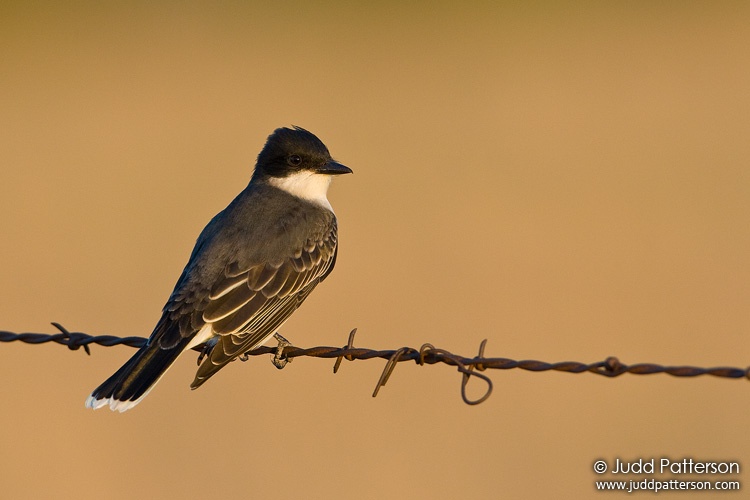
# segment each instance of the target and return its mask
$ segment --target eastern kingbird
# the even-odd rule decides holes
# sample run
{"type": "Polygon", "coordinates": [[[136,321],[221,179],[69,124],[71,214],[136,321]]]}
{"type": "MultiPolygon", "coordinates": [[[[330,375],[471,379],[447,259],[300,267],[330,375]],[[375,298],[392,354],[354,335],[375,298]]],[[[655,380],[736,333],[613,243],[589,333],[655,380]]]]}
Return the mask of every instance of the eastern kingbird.
{"type": "Polygon", "coordinates": [[[350,168],[334,161],[325,145],[313,134],[299,127],[275,129],[258,156],[254,172],[248,185],[229,205],[209,222],[198,238],[189,260],[163,310],[163,314],[146,344],[114,374],[91,393],[84,404],[95,409],[108,405],[112,410],[125,411],[139,403],[151,390],[181,353],[196,346],[203,347],[204,358],[190,387],[197,388],[228,363],[243,353],[260,345],[273,335],[314,289],[333,270],[337,253],[337,221],[326,195],[333,176],[353,172],[350,168]]]}

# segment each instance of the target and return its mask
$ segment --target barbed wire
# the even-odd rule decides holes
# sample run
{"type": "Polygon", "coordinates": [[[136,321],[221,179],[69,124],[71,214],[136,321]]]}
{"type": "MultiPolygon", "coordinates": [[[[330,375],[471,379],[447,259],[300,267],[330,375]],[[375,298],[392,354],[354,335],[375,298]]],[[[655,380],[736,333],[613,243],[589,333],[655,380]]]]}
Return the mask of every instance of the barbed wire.
{"type": "MultiPolygon", "coordinates": [[[[289,361],[296,357],[337,358],[333,370],[337,374],[343,359],[351,361],[378,358],[388,360],[373,392],[376,397],[381,387],[385,386],[397,364],[406,361],[414,361],[421,366],[442,363],[456,367],[462,376],[461,395],[464,402],[470,405],[480,404],[489,398],[494,387],[490,378],[482,373],[488,369],[519,369],[536,372],[555,371],[574,373],[588,372],[611,378],[626,374],[645,375],[663,373],[678,377],[694,377],[704,375],[736,379],[743,378],[750,379],[750,368],[721,367],[705,368],[690,366],[665,366],[649,363],[641,363],[629,365],[620,362],[618,358],[611,356],[602,361],[587,364],[573,361],[551,363],[534,360],[515,360],[504,358],[485,358],[484,353],[487,340],[481,342],[477,356],[469,358],[457,355],[428,343],[423,344],[419,349],[404,347],[394,350],[377,350],[353,347],[356,329],[351,330],[346,347],[321,346],[309,348],[300,348],[289,345],[274,347],[264,346],[245,352],[239,359],[246,361],[249,357],[271,354],[289,361]],[[472,376],[486,383],[485,393],[477,399],[470,399],[466,394],[466,387],[472,376]]],[[[30,344],[53,342],[67,346],[71,350],[83,349],[90,355],[90,345],[95,344],[103,346],[125,345],[138,348],[144,346],[148,339],[141,337],[119,337],[108,335],[94,336],[80,332],[70,332],[60,324],[53,321],[52,325],[61,332],[56,334],[0,332],[0,342],[18,341],[30,344]]],[[[273,363],[280,369],[284,364],[273,363]]],[[[201,351],[201,347],[195,347],[195,351],[201,351]]]]}

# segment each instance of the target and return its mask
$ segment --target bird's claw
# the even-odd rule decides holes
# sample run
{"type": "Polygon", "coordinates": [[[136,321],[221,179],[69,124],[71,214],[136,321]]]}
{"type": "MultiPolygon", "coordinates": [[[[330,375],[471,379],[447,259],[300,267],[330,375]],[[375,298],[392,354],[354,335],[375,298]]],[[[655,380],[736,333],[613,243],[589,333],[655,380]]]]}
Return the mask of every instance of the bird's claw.
{"type": "Polygon", "coordinates": [[[281,369],[285,367],[287,363],[291,362],[293,360],[284,356],[284,349],[287,347],[292,345],[290,342],[278,333],[274,333],[274,338],[278,343],[275,355],[272,359],[272,362],[277,369],[281,369]]]}
{"type": "Polygon", "coordinates": [[[212,342],[209,340],[204,344],[199,356],[197,360],[197,364],[200,366],[204,358],[210,354],[216,344],[216,341],[212,342]]]}

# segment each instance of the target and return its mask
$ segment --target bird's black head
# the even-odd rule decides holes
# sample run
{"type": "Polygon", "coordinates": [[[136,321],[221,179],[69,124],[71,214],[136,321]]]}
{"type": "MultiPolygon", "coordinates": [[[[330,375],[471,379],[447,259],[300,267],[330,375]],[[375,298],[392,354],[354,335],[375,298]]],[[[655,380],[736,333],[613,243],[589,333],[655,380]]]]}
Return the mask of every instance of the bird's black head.
{"type": "Polygon", "coordinates": [[[282,178],[301,172],[308,172],[326,175],[337,175],[353,172],[349,168],[334,161],[325,145],[313,134],[306,130],[296,126],[292,128],[278,128],[268,138],[264,147],[258,156],[257,162],[253,178],[263,177],[282,178]]]}

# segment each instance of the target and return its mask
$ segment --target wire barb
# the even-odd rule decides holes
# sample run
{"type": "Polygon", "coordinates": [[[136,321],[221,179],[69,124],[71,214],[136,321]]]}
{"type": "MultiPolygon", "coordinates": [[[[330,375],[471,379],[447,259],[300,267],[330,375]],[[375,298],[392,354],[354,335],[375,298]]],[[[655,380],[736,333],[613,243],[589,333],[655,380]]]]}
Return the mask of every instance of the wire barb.
{"type": "MultiPolygon", "coordinates": [[[[485,375],[473,372],[474,368],[480,371],[485,371],[486,368],[480,361],[475,364],[471,364],[468,368],[464,368],[461,387],[462,400],[469,405],[475,405],[480,404],[490,397],[493,389],[492,381],[485,375]],[[466,394],[466,387],[472,375],[481,379],[487,383],[487,389],[484,395],[478,399],[474,400],[469,399],[466,394]]],[[[484,358],[484,351],[487,343],[487,339],[483,339],[479,348],[478,354],[475,360],[480,360],[484,358]]]]}
{"type": "MultiPolygon", "coordinates": [[[[355,359],[349,355],[345,356],[338,356],[334,365],[333,372],[335,374],[337,373],[342,361],[346,357],[347,361],[352,361],[355,359]]],[[[354,338],[357,332],[357,328],[353,328],[350,333],[347,344],[343,349],[353,349],[353,344],[354,338]]]]}
{"type": "MultiPolygon", "coordinates": [[[[376,350],[353,347],[356,328],[350,332],[347,344],[344,348],[323,346],[302,349],[289,345],[282,348],[262,346],[242,354],[241,359],[268,354],[274,354],[289,360],[301,356],[331,359],[335,357],[334,374],[338,371],[343,359],[350,361],[379,358],[387,360],[373,394],[373,398],[387,382],[399,362],[413,360],[419,365],[442,363],[456,367],[461,375],[461,397],[467,405],[477,405],[487,400],[493,391],[493,382],[483,372],[489,369],[520,369],[534,372],[557,371],[572,373],[587,372],[611,378],[625,374],[644,375],[663,373],[678,377],[692,377],[707,375],[717,377],[750,380],[750,368],[719,367],[707,368],[688,366],[665,366],[649,363],[626,365],[613,355],[596,363],[565,362],[551,363],[533,360],[515,360],[504,358],[486,358],[484,354],[487,340],[481,341],[477,357],[465,358],[427,343],[416,349],[405,347],[395,350],[376,350]],[[478,399],[470,399],[466,393],[466,387],[471,377],[479,378],[487,384],[486,392],[478,399]]],[[[116,337],[108,335],[94,336],[79,332],[71,332],[58,323],[51,323],[61,333],[53,334],[0,332],[0,342],[19,341],[30,344],[53,342],[67,346],[71,350],[77,350],[82,347],[90,355],[90,343],[103,346],[124,345],[139,348],[146,344],[147,339],[140,337],[116,337]]],[[[199,345],[194,350],[203,351],[199,345]]]]}
{"type": "Polygon", "coordinates": [[[404,354],[411,348],[406,347],[402,347],[394,352],[392,356],[389,358],[377,383],[374,391],[371,397],[376,397],[381,387],[385,386],[397,364],[401,359],[404,354]]]}
{"type": "Polygon", "coordinates": [[[85,338],[87,335],[79,333],[74,334],[70,332],[64,327],[60,324],[56,322],[52,322],[51,324],[60,331],[63,336],[63,338],[67,340],[67,347],[71,350],[77,350],[82,346],[87,355],[91,355],[89,346],[86,344],[79,344],[78,341],[79,338],[85,338]]]}

